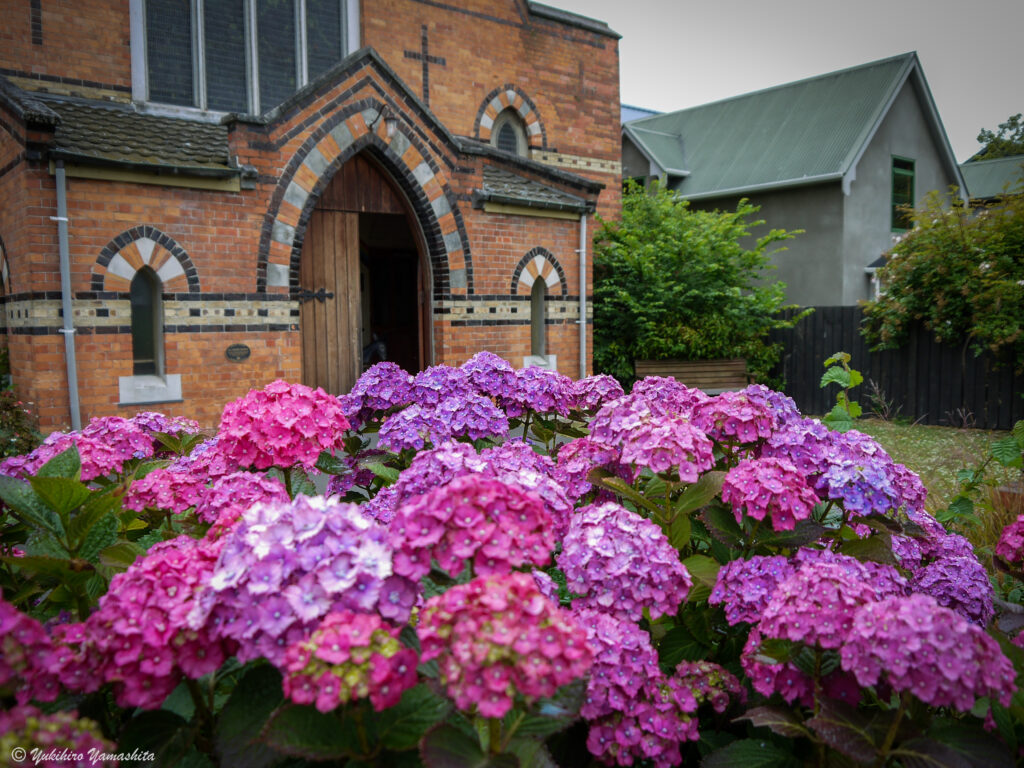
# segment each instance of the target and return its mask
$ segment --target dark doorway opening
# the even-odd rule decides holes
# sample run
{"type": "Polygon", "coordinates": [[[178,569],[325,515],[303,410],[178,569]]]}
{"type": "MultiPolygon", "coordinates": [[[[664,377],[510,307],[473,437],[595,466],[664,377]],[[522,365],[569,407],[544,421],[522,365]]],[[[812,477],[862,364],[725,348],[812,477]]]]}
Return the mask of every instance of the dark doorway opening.
{"type": "Polygon", "coordinates": [[[359,217],[361,303],[362,319],[363,368],[385,359],[394,362],[410,373],[414,373],[422,369],[422,348],[419,318],[421,276],[420,263],[415,240],[406,216],[400,214],[362,213],[359,217]]]}

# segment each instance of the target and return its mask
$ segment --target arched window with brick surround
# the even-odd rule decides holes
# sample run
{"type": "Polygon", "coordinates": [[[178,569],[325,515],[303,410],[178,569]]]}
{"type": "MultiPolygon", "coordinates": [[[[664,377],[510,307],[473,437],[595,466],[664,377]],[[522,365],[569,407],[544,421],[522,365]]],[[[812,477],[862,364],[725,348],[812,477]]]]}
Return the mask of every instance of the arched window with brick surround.
{"type": "Polygon", "coordinates": [[[163,376],[164,372],[163,337],[163,312],[161,296],[162,284],[155,271],[147,265],[137,270],[130,284],[131,329],[132,339],[133,375],[138,376],[144,375],[163,376]]]}
{"type": "Polygon", "coordinates": [[[547,284],[542,280],[535,281],[531,290],[531,313],[530,317],[531,337],[531,356],[543,356],[547,355],[546,346],[546,306],[545,302],[547,284]]]}
{"type": "Polygon", "coordinates": [[[525,127],[517,109],[507,108],[501,112],[495,120],[491,136],[491,143],[499,149],[521,156],[525,156],[529,153],[525,127]]]}

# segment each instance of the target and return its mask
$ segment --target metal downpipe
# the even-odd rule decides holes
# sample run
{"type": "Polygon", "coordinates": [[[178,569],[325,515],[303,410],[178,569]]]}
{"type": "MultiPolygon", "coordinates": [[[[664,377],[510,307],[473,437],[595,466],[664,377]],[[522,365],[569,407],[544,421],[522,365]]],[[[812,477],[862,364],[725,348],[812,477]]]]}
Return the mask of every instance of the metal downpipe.
{"type": "Polygon", "coordinates": [[[587,250],[587,215],[584,211],[580,217],[579,264],[579,327],[580,331],[579,342],[579,362],[580,368],[579,379],[587,377],[587,350],[586,333],[587,329],[586,316],[586,272],[587,250]]]}
{"type": "Polygon", "coordinates": [[[50,217],[57,222],[60,267],[63,326],[59,331],[64,337],[65,356],[69,396],[69,406],[72,429],[81,430],[81,421],[77,371],[71,290],[70,264],[65,169],[63,160],[57,160],[55,172],[57,200],[57,217],[50,217]]]}

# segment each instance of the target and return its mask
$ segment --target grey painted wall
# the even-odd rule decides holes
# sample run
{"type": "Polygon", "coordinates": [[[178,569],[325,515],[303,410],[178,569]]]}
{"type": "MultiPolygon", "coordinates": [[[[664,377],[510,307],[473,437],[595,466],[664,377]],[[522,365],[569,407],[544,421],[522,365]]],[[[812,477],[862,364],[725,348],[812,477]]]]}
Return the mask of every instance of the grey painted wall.
{"type": "Polygon", "coordinates": [[[946,191],[956,181],[944,164],[939,144],[930,129],[922,103],[911,78],[903,86],[857,165],[849,196],[845,197],[842,237],[843,264],[841,304],[850,305],[870,297],[870,283],[864,269],[892,247],[895,234],[891,227],[891,172],[893,156],[914,160],[915,166],[914,191],[916,205],[932,190],[946,191]]]}
{"type": "MultiPolygon", "coordinates": [[[[762,208],[755,217],[765,220],[765,224],[753,230],[752,236],[745,245],[752,248],[755,238],[767,234],[770,229],[805,230],[801,234],[783,243],[786,249],[774,254],[771,259],[776,269],[767,273],[767,278],[784,282],[787,286],[787,302],[804,306],[840,304],[842,296],[841,241],[843,202],[840,182],[833,182],[752,194],[748,199],[762,208]]],[[[735,210],[739,197],[691,201],[691,207],[696,210],[735,210]]]]}

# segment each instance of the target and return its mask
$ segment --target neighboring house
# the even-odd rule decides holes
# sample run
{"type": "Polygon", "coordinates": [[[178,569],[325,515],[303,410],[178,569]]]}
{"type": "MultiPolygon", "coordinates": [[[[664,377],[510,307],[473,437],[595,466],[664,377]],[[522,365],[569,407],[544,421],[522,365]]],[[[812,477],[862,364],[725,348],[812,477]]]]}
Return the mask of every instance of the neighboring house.
{"type": "Polygon", "coordinates": [[[623,176],[648,180],[656,177],[700,209],[733,209],[742,197],[762,207],[757,216],[767,221],[766,227],[805,230],[772,259],[779,268],[771,276],[788,284],[788,300],[804,306],[852,305],[872,295],[873,265],[911,223],[902,207],[918,203],[929,190],[965,186],[915,52],[697,107],[635,120],[623,125],[623,176]]]}
{"type": "Polygon", "coordinates": [[[0,42],[0,261],[6,341],[19,394],[36,403],[45,429],[150,407],[216,424],[224,402],[279,377],[344,393],[366,364],[386,357],[413,371],[438,363],[459,364],[479,350],[488,349],[520,365],[529,360],[578,377],[589,369],[589,218],[619,215],[620,173],[618,36],[603,23],[526,0],[391,0],[86,0],[4,3],[0,42]]]}
{"type": "Polygon", "coordinates": [[[960,167],[972,205],[982,205],[991,202],[1006,192],[1021,191],[1024,180],[1024,155],[1016,155],[987,160],[964,162],[960,167]]]}

